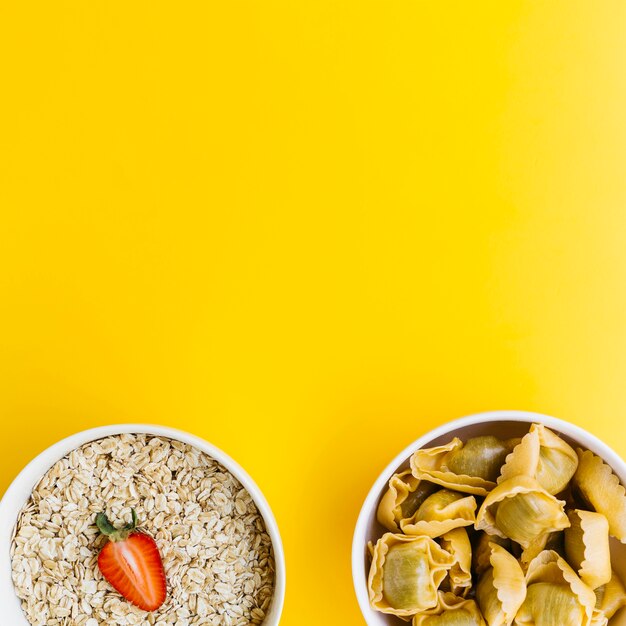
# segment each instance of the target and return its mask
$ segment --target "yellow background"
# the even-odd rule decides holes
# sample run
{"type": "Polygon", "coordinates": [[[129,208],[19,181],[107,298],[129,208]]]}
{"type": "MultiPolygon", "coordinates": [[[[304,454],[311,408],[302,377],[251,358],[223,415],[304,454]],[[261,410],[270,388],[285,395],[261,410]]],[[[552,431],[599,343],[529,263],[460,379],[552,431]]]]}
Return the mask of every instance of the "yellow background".
{"type": "Polygon", "coordinates": [[[394,454],[429,428],[463,414],[500,407],[545,411],[584,426],[626,455],[623,423],[626,412],[626,2],[616,1],[373,2],[366,0],[147,2],[81,2],[5,2],[0,10],[1,116],[0,127],[0,418],[3,422],[0,492],[35,453],[76,430],[114,422],[143,421],[176,426],[203,436],[238,459],[265,491],[281,526],[289,566],[285,626],[363,625],[353,594],[349,558],[352,528],[370,484],[394,454]]]}

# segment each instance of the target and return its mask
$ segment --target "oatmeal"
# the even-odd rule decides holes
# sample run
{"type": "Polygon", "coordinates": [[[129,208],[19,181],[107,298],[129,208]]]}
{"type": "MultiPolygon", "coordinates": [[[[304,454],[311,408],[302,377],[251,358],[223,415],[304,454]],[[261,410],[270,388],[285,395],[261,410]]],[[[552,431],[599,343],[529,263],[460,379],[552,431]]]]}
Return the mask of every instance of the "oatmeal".
{"type": "Polygon", "coordinates": [[[13,580],[26,617],[32,626],[114,626],[159,624],[229,626],[262,624],[274,591],[274,562],[271,543],[262,517],[251,497],[234,476],[203,452],[180,441],[140,434],[121,434],[85,444],[59,461],[44,475],[19,515],[11,551],[13,580]],[[142,531],[155,538],[164,564],[167,583],[167,599],[156,612],[146,612],[126,601],[107,583],[98,568],[98,553],[106,541],[95,525],[97,513],[104,512],[119,525],[131,521],[131,508],[136,511],[142,531]]]}

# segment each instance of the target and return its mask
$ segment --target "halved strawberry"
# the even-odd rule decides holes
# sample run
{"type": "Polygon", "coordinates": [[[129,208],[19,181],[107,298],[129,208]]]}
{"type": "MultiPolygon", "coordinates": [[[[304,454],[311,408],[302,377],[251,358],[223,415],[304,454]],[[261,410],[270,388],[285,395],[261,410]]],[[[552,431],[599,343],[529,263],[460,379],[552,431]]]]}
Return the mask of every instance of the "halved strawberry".
{"type": "Polygon", "coordinates": [[[155,540],[148,535],[137,530],[137,515],[133,508],[132,513],[132,522],[121,529],[116,529],[110,522],[105,513],[97,514],[96,523],[101,532],[109,537],[110,541],[100,551],[98,559],[99,568],[106,579],[125,599],[146,611],[154,611],[162,605],[166,597],[166,582],[163,564],[155,540]]]}

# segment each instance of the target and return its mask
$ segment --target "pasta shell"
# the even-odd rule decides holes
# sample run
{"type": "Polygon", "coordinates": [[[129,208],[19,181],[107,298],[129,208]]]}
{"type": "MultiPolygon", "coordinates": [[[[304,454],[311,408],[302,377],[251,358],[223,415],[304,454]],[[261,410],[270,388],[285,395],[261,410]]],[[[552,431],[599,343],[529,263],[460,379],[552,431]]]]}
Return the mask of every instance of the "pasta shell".
{"type": "Polygon", "coordinates": [[[609,524],[609,532],[621,542],[626,544],[626,490],[612,470],[601,458],[586,450],[577,449],[579,460],[579,466],[573,478],[574,487],[578,494],[599,513],[605,515],[609,524]]]}
{"type": "Polygon", "coordinates": [[[409,617],[420,611],[436,607],[438,600],[437,590],[454,562],[454,557],[444,550],[431,538],[424,536],[409,536],[387,533],[376,542],[368,580],[368,588],[370,603],[374,610],[403,617],[409,617]]]}
{"type": "Polygon", "coordinates": [[[558,500],[542,488],[533,478],[523,475],[518,475],[499,484],[486,498],[481,506],[477,515],[476,528],[503,537],[507,537],[518,543],[526,550],[535,545],[545,545],[550,533],[569,527],[569,521],[564,511],[564,502],[558,500]]]}
{"type": "Polygon", "coordinates": [[[413,517],[407,520],[402,520],[400,524],[402,532],[408,535],[425,535],[433,538],[441,536],[453,529],[474,524],[476,520],[476,513],[477,503],[474,497],[446,489],[442,489],[426,498],[413,517]]]}
{"type": "Polygon", "coordinates": [[[594,590],[610,581],[612,572],[611,567],[609,537],[609,526],[606,517],[599,513],[580,510],[569,511],[569,516],[571,527],[565,530],[565,549],[568,562],[575,569],[582,580],[594,590]]]}
{"type": "Polygon", "coordinates": [[[528,432],[507,458],[497,482],[499,483],[519,475],[525,475],[534,478],[548,493],[555,495],[563,491],[567,486],[578,466],[578,458],[574,449],[558,436],[541,424],[533,424],[528,432]]]}
{"type": "Polygon", "coordinates": [[[509,442],[505,442],[491,436],[471,438],[465,444],[456,436],[449,444],[416,451],[412,456],[410,462],[412,473],[418,478],[439,484],[445,487],[466,493],[484,496],[493,488],[501,466],[511,450],[509,442]]]}
{"type": "Polygon", "coordinates": [[[490,559],[491,555],[491,548],[489,544],[492,542],[503,547],[509,551],[511,547],[511,541],[507,538],[503,538],[496,535],[490,535],[484,532],[479,532],[472,554],[472,565],[477,576],[481,576],[485,571],[491,567],[490,559]]]}
{"type": "Polygon", "coordinates": [[[460,598],[449,592],[439,592],[439,602],[435,608],[417,614],[413,619],[412,626],[485,626],[485,622],[475,601],[460,598]]]}
{"type": "Polygon", "coordinates": [[[585,609],[578,601],[574,593],[565,585],[553,583],[536,583],[528,587],[526,599],[516,616],[514,625],[535,626],[581,626],[585,622],[585,609]]]}
{"type": "Polygon", "coordinates": [[[495,543],[491,543],[490,567],[481,577],[476,587],[476,600],[486,621],[489,626],[509,626],[526,597],[526,584],[523,572],[517,560],[506,550],[495,543]]]}
{"type": "Polygon", "coordinates": [[[554,626],[589,626],[593,617],[596,598],[594,593],[578,576],[566,561],[554,551],[546,550],[538,555],[529,565],[526,576],[528,591],[525,601],[516,616],[515,625],[554,626]]]}
{"type": "Polygon", "coordinates": [[[451,452],[446,459],[446,465],[448,469],[458,475],[477,476],[489,482],[495,482],[500,473],[501,468],[512,448],[508,443],[493,436],[479,436],[468,439],[465,445],[451,452]]]}
{"type": "Polygon", "coordinates": [[[400,522],[413,516],[423,501],[436,490],[437,486],[426,481],[421,481],[413,476],[410,470],[406,470],[398,474],[394,474],[389,481],[389,487],[381,499],[377,513],[378,522],[392,532],[398,532],[400,528],[400,522]]]}
{"type": "Polygon", "coordinates": [[[440,539],[440,544],[442,548],[448,552],[454,557],[455,561],[449,571],[448,575],[443,584],[447,584],[451,592],[458,596],[466,596],[472,585],[472,575],[471,571],[472,557],[472,553],[471,544],[467,532],[465,528],[457,528],[443,535],[440,539]]]}
{"type": "Polygon", "coordinates": [[[619,576],[613,571],[610,581],[606,584],[600,587],[595,590],[596,602],[596,610],[600,611],[607,619],[611,619],[620,608],[626,606],[626,590],[619,576]]]}

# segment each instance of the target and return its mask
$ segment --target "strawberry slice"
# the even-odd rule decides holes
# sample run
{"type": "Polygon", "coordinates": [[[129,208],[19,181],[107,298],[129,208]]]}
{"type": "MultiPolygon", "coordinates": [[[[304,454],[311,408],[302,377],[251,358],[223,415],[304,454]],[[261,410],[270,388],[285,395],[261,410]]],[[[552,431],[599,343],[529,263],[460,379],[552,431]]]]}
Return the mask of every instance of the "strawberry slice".
{"type": "Polygon", "coordinates": [[[96,523],[101,532],[110,538],[98,555],[98,566],[104,577],[125,599],[146,611],[154,611],[162,605],[166,597],[166,582],[163,564],[155,540],[148,535],[137,530],[137,515],[133,508],[132,513],[132,522],[121,529],[116,529],[110,522],[105,513],[97,514],[96,523]]]}

